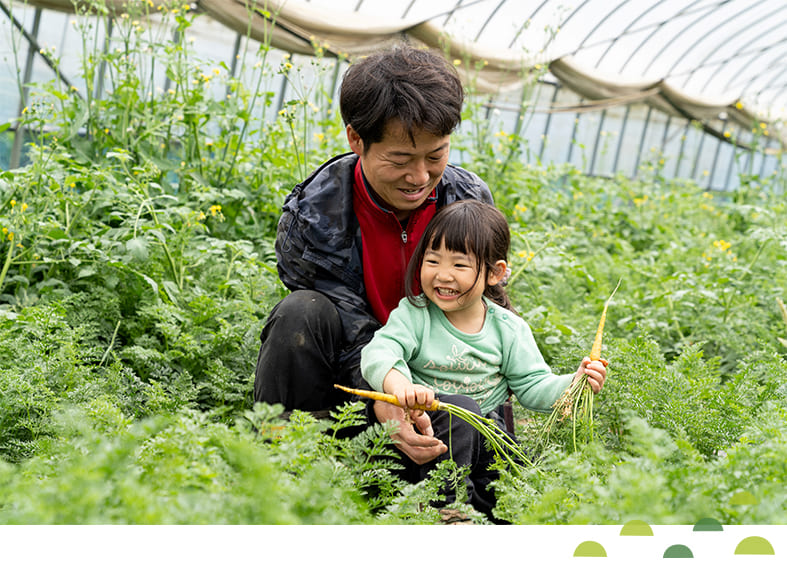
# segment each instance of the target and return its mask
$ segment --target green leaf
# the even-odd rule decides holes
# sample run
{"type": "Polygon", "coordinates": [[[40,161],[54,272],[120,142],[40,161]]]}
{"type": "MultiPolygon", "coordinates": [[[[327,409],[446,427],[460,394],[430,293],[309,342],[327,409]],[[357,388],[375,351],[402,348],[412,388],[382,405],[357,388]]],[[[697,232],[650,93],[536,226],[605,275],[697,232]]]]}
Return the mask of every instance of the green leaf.
{"type": "Polygon", "coordinates": [[[126,250],[138,261],[145,261],[149,258],[148,247],[148,243],[146,239],[141,237],[137,237],[131,239],[125,243],[126,250]]]}

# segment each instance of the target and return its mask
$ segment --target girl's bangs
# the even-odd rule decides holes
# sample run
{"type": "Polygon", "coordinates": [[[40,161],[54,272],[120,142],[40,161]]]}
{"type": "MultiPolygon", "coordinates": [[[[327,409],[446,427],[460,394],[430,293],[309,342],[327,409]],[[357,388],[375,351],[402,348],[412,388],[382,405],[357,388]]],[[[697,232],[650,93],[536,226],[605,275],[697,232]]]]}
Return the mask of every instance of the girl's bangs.
{"type": "Polygon", "coordinates": [[[471,253],[475,255],[475,251],[470,249],[468,245],[469,234],[471,233],[472,229],[467,215],[451,214],[443,217],[441,222],[435,223],[433,231],[429,240],[429,249],[436,250],[443,244],[447,250],[465,254],[471,253]]]}

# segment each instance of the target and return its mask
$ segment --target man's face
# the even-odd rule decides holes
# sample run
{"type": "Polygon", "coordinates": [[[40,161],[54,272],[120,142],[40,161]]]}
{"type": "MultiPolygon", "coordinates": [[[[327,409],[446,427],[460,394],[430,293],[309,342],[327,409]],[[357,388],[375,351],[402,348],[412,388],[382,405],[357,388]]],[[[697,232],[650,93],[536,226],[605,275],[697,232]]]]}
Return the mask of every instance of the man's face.
{"type": "Polygon", "coordinates": [[[386,128],[381,141],[366,148],[361,139],[351,126],[347,126],[347,134],[351,150],[361,157],[361,166],[367,180],[375,194],[400,220],[406,219],[412,211],[425,202],[441,178],[448,161],[450,135],[439,137],[422,130],[414,131],[415,145],[411,140],[400,123],[391,121],[386,128]]]}

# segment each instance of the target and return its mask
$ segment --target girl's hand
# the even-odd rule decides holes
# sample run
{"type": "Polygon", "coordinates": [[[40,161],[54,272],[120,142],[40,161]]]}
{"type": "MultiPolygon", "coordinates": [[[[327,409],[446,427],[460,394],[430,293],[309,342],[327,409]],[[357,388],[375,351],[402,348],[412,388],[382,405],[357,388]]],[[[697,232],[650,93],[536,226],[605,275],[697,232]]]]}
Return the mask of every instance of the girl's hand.
{"type": "Polygon", "coordinates": [[[414,408],[418,406],[430,406],[434,401],[435,396],[433,390],[421,385],[415,385],[408,382],[406,385],[400,388],[395,388],[391,393],[396,396],[401,406],[408,409],[412,418],[418,417],[423,414],[423,410],[414,408]]]}
{"type": "Polygon", "coordinates": [[[609,363],[605,360],[601,360],[591,361],[589,357],[585,357],[582,361],[578,369],[574,379],[577,379],[584,374],[588,376],[588,382],[593,393],[599,393],[603,387],[606,377],[606,368],[609,363]]]}
{"type": "Polygon", "coordinates": [[[394,395],[402,408],[411,409],[410,415],[415,418],[423,414],[423,410],[419,409],[413,409],[417,406],[429,406],[434,402],[435,396],[434,391],[424,386],[411,383],[409,379],[397,370],[391,369],[386,376],[383,382],[383,386],[384,392],[394,395]]]}

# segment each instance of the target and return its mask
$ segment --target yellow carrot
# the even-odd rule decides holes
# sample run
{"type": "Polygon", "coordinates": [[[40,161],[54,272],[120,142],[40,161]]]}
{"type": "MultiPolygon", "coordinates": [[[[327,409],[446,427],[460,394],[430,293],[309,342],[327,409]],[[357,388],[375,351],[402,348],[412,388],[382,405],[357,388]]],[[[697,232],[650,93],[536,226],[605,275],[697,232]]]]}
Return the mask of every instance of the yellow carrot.
{"type": "MultiPolygon", "coordinates": [[[[593,435],[593,394],[589,384],[587,374],[583,374],[577,379],[573,381],[569,387],[555,403],[552,412],[548,418],[539,436],[538,444],[545,445],[555,425],[567,417],[572,417],[574,449],[577,450],[577,426],[580,421],[592,441],[593,435]]],[[[589,357],[591,361],[601,360],[606,367],[607,362],[601,359],[602,340],[607,310],[610,302],[621,283],[620,279],[616,286],[604,304],[601,316],[589,357]]]]}
{"type": "MultiPolygon", "coordinates": [[[[512,470],[522,473],[524,469],[523,464],[533,465],[519,444],[496,425],[493,420],[476,414],[471,411],[450,403],[445,403],[435,400],[429,407],[423,406],[416,406],[412,408],[428,411],[444,411],[465,421],[478,431],[489,443],[497,455],[511,466],[512,470]]],[[[351,394],[370,399],[382,401],[401,407],[397,399],[394,395],[365,390],[356,389],[334,384],[334,387],[351,394]]]]}
{"type": "Polygon", "coordinates": [[[608,306],[612,298],[620,285],[621,280],[619,280],[615,288],[604,304],[600,320],[589,356],[592,361],[601,360],[601,353],[603,333],[608,306]]]}
{"type": "MultiPolygon", "coordinates": [[[[397,398],[393,395],[373,391],[350,388],[334,383],[334,387],[354,395],[374,400],[383,401],[397,406],[401,406],[397,398]]],[[[411,408],[415,409],[429,411],[445,410],[444,405],[435,399],[430,406],[420,405],[416,405],[411,408]]]]}

